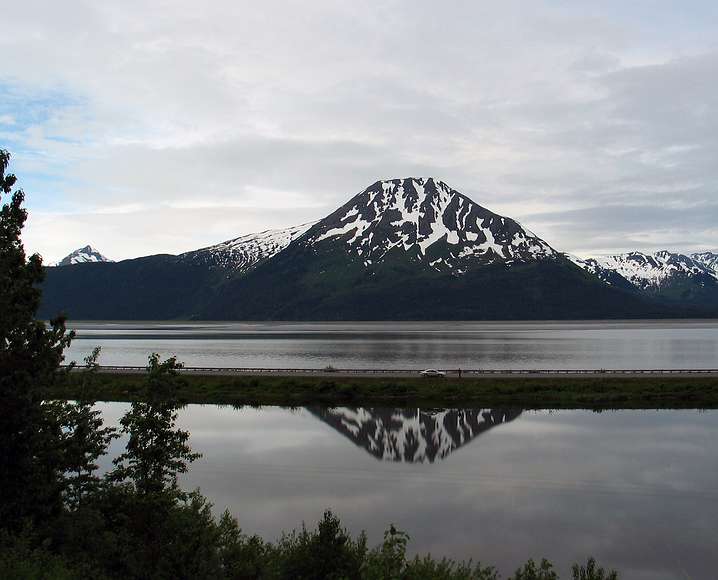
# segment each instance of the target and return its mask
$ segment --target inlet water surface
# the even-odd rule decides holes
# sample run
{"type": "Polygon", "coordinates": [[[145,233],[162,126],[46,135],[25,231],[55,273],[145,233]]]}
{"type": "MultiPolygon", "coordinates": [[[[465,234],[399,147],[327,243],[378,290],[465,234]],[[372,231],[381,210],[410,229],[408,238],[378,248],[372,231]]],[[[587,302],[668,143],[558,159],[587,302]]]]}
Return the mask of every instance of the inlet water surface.
{"type": "Polygon", "coordinates": [[[558,369],[567,368],[604,369],[718,368],[718,321],[619,321],[615,322],[532,322],[328,323],[251,323],[105,322],[72,323],[78,333],[67,358],[79,361],[97,345],[103,347],[101,363],[115,365],[144,365],[150,352],[176,356],[188,366],[287,368],[322,368],[329,365],[339,368],[406,369],[437,368],[558,369]]]}
{"type": "MultiPolygon", "coordinates": [[[[203,455],[181,482],[187,490],[199,486],[221,512],[227,506],[238,518],[243,530],[271,539],[303,522],[313,526],[326,508],[332,508],[353,533],[366,529],[371,543],[379,543],[384,530],[391,522],[410,533],[412,552],[476,559],[496,565],[506,577],[524,559],[548,557],[567,575],[570,563],[592,556],[621,571],[627,580],[701,579],[715,577],[718,555],[715,550],[718,515],[718,412],[682,411],[524,411],[517,409],[321,408],[239,408],[192,404],[180,412],[180,425],[191,432],[191,445],[203,455]]],[[[128,405],[109,402],[100,406],[108,423],[115,423],[128,405]]]]}

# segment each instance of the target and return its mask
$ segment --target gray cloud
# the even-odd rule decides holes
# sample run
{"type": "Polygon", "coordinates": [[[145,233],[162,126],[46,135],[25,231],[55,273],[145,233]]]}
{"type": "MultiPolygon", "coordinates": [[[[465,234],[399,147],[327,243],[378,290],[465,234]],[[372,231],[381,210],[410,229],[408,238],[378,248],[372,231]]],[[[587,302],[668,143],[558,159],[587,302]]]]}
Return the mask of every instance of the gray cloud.
{"type": "Polygon", "coordinates": [[[678,249],[718,245],[715,234],[718,139],[718,48],[712,38],[717,13],[711,3],[696,3],[689,14],[667,4],[605,2],[599,7],[555,2],[456,2],[439,10],[434,3],[393,1],[366,7],[343,1],[245,3],[131,2],[114,5],[72,1],[58,5],[30,0],[5,13],[1,89],[11,87],[15,96],[0,107],[0,140],[16,152],[15,171],[25,179],[33,214],[27,233],[27,245],[56,260],[68,248],[90,242],[115,258],[159,251],[180,251],[250,231],[291,225],[295,217],[320,218],[377,178],[435,174],[487,207],[520,220],[556,247],[572,251],[651,249],[663,238],[678,249]],[[591,208],[609,208],[619,219],[612,220],[591,208]],[[137,212],[152,212],[153,221],[137,220],[137,212]],[[185,235],[171,234],[179,219],[185,235]]]}
{"type": "Polygon", "coordinates": [[[561,212],[542,213],[531,216],[531,221],[543,230],[561,232],[578,240],[583,236],[588,241],[585,246],[577,245],[574,251],[579,254],[620,252],[627,247],[655,250],[681,248],[685,252],[717,248],[718,226],[715,219],[718,214],[718,203],[713,203],[680,208],[645,205],[603,205],[561,212]],[[689,232],[686,224],[692,224],[689,232]]]}

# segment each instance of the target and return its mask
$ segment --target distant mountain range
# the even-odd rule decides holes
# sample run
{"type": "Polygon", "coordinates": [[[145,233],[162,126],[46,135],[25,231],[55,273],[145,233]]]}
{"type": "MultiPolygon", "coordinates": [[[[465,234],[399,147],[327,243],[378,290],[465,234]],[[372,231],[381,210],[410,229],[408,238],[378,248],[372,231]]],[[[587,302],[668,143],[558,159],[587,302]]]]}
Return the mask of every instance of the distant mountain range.
{"type": "Polygon", "coordinates": [[[708,252],[687,256],[667,252],[579,258],[562,253],[512,219],[491,212],[440,181],[430,178],[408,178],[375,182],[324,219],[297,227],[251,234],[181,255],[156,255],[113,263],[99,259],[48,270],[41,313],[48,317],[62,310],[74,319],[357,320],[562,319],[709,317],[718,316],[718,255],[708,252]]]}
{"type": "Polygon", "coordinates": [[[677,303],[701,305],[710,308],[718,308],[718,254],[710,252],[695,253],[690,256],[663,250],[652,254],[637,252],[615,255],[580,259],[573,256],[567,257],[576,264],[608,284],[617,287],[633,289],[645,295],[677,303]]]}

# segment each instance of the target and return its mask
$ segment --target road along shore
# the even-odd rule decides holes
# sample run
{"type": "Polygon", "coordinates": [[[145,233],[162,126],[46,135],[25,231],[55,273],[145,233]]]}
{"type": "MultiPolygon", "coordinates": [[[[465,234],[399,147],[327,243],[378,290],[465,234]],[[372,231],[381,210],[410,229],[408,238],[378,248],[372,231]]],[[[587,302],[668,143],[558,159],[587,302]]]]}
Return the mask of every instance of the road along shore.
{"type": "MultiPolygon", "coordinates": [[[[445,378],[465,378],[469,379],[491,378],[518,378],[603,377],[629,378],[646,377],[658,378],[663,377],[718,377],[718,368],[714,369],[439,369],[445,374],[445,378]]],[[[180,371],[184,374],[199,376],[253,376],[350,378],[354,377],[377,378],[422,378],[421,369],[385,369],[283,368],[201,367],[185,367],[180,371]]],[[[99,367],[99,372],[113,374],[143,374],[147,368],[138,366],[110,366],[104,365],[99,367]]],[[[435,379],[440,377],[425,377],[429,379],[435,379]]]]}

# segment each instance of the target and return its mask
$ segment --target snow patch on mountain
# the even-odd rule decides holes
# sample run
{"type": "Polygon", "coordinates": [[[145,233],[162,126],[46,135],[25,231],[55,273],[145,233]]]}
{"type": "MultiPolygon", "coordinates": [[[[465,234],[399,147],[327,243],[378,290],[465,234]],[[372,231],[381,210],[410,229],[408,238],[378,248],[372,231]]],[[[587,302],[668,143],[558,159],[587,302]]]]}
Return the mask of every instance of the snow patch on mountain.
{"type": "Polygon", "coordinates": [[[576,265],[592,274],[597,275],[599,270],[600,270],[600,266],[597,261],[593,258],[580,258],[580,257],[570,253],[564,253],[564,257],[565,257],[576,265]]]}
{"type": "Polygon", "coordinates": [[[463,273],[470,267],[480,264],[499,262],[510,264],[558,257],[558,253],[546,243],[513,220],[498,215],[478,205],[443,182],[432,178],[404,178],[377,182],[356,196],[347,204],[320,222],[305,242],[309,245],[317,245],[331,240],[344,242],[347,253],[361,257],[365,265],[382,262],[390,252],[402,251],[413,255],[416,260],[424,261],[436,270],[463,273]]]}
{"type": "Polygon", "coordinates": [[[98,262],[113,262],[91,246],[88,245],[82,248],[77,249],[57,263],[56,266],[65,266],[83,263],[98,262]]]}
{"type": "Polygon", "coordinates": [[[268,230],[258,233],[249,234],[198,250],[186,253],[179,256],[181,260],[205,264],[214,267],[220,267],[233,270],[242,273],[252,269],[255,265],[272,257],[283,250],[293,241],[301,236],[317,222],[313,222],[283,229],[268,230]]]}
{"type": "Polygon", "coordinates": [[[623,287],[632,287],[634,284],[626,279],[616,271],[605,266],[596,258],[591,257],[583,258],[567,253],[563,253],[565,257],[576,265],[595,276],[603,282],[609,285],[613,285],[623,287]]]}

